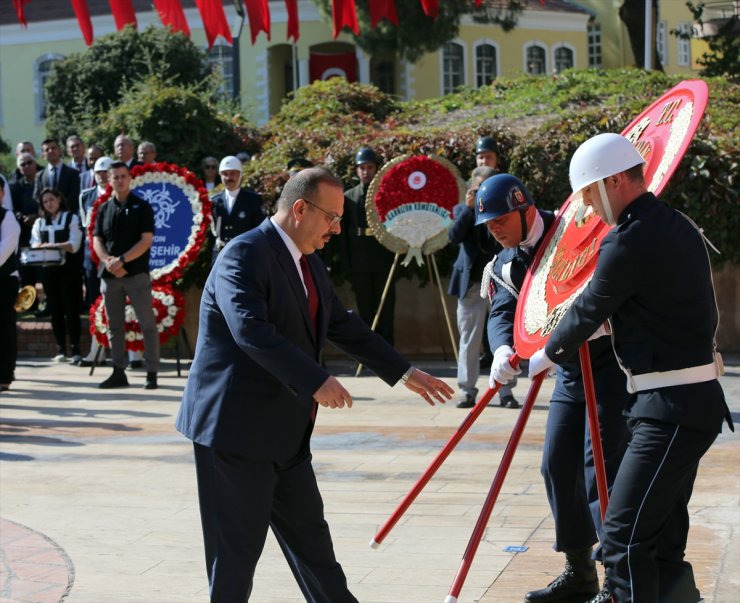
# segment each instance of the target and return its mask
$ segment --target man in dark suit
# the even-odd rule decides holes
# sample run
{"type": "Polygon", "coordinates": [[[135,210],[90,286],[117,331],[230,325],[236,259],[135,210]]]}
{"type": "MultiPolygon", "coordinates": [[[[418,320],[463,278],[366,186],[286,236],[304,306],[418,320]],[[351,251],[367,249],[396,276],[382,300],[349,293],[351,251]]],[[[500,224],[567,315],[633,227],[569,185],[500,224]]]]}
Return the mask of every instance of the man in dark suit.
{"type": "Polygon", "coordinates": [[[119,134],[114,141],[114,154],[117,160],[122,162],[130,169],[143,164],[137,160],[135,153],[136,149],[132,140],[124,134],[119,134]]]}
{"type": "Polygon", "coordinates": [[[68,210],[75,214],[79,213],[79,204],[80,184],[79,173],[74,169],[63,163],[60,145],[58,139],[47,139],[42,142],[42,155],[48,165],[41,171],[37,173],[34,196],[40,205],[40,193],[46,186],[58,190],[64,195],[68,210]]]}
{"type": "Polygon", "coordinates": [[[613,595],[617,603],[663,602],[694,603],[700,600],[691,565],[684,559],[689,527],[688,505],[700,460],[721,431],[724,418],[732,429],[732,422],[718,378],[722,371],[715,340],[718,318],[708,253],[699,228],[685,216],[657,200],[647,189],[642,168],[644,161],[631,142],[618,134],[601,134],[580,145],[570,163],[571,186],[605,223],[615,226],[602,241],[593,277],[551,334],[546,346],[530,359],[530,377],[571,358],[590,334],[611,318],[615,353],[627,380],[627,391],[635,394],[625,411],[632,436],[612,487],[604,524],[603,557],[609,589],[591,603],[607,602],[613,595]]]}
{"type": "MultiPolygon", "coordinates": [[[[360,315],[367,325],[373,324],[394,258],[394,254],[387,249],[373,236],[368,227],[366,209],[366,195],[370,184],[378,170],[379,159],[371,147],[363,147],[357,151],[355,158],[356,172],[360,181],[358,185],[346,191],[345,196],[343,243],[341,247],[346,253],[343,259],[346,266],[360,315]]],[[[395,284],[391,281],[376,329],[392,346],[394,340],[395,284]]]]}
{"type": "Polygon", "coordinates": [[[224,189],[210,198],[213,204],[212,223],[212,233],[215,238],[212,259],[212,265],[220,252],[226,244],[235,237],[257,226],[264,220],[266,213],[261,196],[256,192],[250,189],[241,187],[242,171],[243,164],[236,156],[226,156],[220,161],[219,172],[224,189]]]}
{"type": "Polygon", "coordinates": [[[342,307],[331,285],[323,262],[314,254],[339,232],[344,203],[342,183],[328,170],[317,167],[301,171],[287,182],[277,203],[277,214],[252,230],[235,238],[220,254],[205,285],[200,308],[200,328],[196,350],[177,421],[177,429],[194,442],[196,467],[211,603],[244,602],[249,598],[254,571],[270,527],[273,531],[307,601],[330,603],[356,602],[347,587],[345,575],[336,560],[311,462],[310,439],[318,406],[337,409],[352,406],[352,395],[320,365],[321,349],[327,339],[378,374],[389,386],[401,381],[431,404],[451,398],[452,389],[440,380],[414,368],[356,315],[342,307]]]}

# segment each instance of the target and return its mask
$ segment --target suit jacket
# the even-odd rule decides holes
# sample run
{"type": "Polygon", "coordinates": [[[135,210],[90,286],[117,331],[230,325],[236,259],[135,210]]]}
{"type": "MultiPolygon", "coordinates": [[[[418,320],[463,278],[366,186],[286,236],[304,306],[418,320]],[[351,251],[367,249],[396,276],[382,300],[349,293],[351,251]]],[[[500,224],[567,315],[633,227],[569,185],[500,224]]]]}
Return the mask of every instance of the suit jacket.
{"type": "MultiPolygon", "coordinates": [[[[580,344],[608,318],[612,318],[616,352],[633,374],[667,371],[708,364],[713,361],[715,327],[718,320],[708,255],[700,233],[684,216],[657,200],[652,193],[646,193],[629,204],[620,215],[617,224],[602,241],[594,274],[587,287],[571,306],[549,338],[546,348],[548,357],[559,363],[573,355],[580,344]]],[[[722,417],[730,417],[719,381],[714,381],[661,388],[638,392],[633,403],[627,410],[629,417],[652,419],[704,431],[721,431],[722,417]]]]}
{"type": "MultiPolygon", "coordinates": [[[[80,179],[77,170],[62,163],[58,176],[56,187],[64,196],[68,210],[75,214],[79,214],[80,179]]],[[[42,189],[51,185],[51,174],[50,167],[48,164],[43,170],[37,173],[34,195],[40,206],[41,204],[40,196],[42,189]]]]}
{"type": "Polygon", "coordinates": [[[462,203],[456,206],[453,210],[454,221],[448,233],[450,242],[459,245],[459,251],[451,275],[448,293],[463,298],[470,287],[471,282],[480,282],[484,266],[493,258],[496,242],[488,233],[484,225],[475,226],[475,210],[462,203]]]}
{"type": "Polygon", "coordinates": [[[410,365],[381,337],[371,331],[356,314],[347,311],[336,297],[321,259],[312,253],[308,259],[320,299],[317,335],[313,331],[305,291],[293,259],[272,222],[266,219],[260,226],[235,238],[220,254],[208,278],[202,295],[199,318],[200,326],[194,361],[189,374],[176,424],[178,430],[194,442],[257,460],[287,461],[298,453],[309,424],[313,405],[312,396],[329,376],[319,362],[321,347],[327,339],[358,361],[366,365],[390,385],[397,382],[410,365]]]}
{"type": "MultiPolygon", "coordinates": [[[[226,199],[227,193],[224,189],[210,198],[213,204],[213,215],[212,222],[213,234],[223,243],[228,242],[235,237],[256,227],[264,220],[266,213],[261,196],[251,189],[241,188],[238,193],[232,211],[228,212],[226,206],[226,199]]],[[[219,249],[214,249],[215,253],[218,253],[219,249]]]]}

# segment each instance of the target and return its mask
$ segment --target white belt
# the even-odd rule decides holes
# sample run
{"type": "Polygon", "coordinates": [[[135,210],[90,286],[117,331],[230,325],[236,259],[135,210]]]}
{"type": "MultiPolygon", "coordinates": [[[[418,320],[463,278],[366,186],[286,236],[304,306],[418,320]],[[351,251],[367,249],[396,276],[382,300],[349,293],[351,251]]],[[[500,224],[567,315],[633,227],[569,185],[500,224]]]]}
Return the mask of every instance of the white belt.
{"type": "Polygon", "coordinates": [[[723,373],[721,357],[717,353],[715,362],[700,366],[690,367],[682,369],[633,375],[627,371],[627,392],[634,393],[652,389],[710,381],[716,379],[723,373]]]}

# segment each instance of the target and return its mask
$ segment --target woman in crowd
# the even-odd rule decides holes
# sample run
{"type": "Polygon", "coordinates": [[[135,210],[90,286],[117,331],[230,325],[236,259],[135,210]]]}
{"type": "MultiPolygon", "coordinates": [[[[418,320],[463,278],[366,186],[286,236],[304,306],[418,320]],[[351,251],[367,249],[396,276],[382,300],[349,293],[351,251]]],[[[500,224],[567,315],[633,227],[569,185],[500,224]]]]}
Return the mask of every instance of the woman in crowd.
{"type": "Polygon", "coordinates": [[[42,270],[42,281],[51,315],[52,329],[57,345],[57,353],[53,359],[58,362],[66,361],[66,339],[68,334],[71,346],[72,363],[81,361],[80,344],[80,321],[79,310],[81,305],[82,275],[79,263],[74,256],[80,248],[82,237],[78,216],[66,210],[66,203],[60,190],[46,187],[41,192],[41,218],[34,223],[31,236],[31,246],[36,248],[60,250],[62,263],[45,266],[42,270]]]}

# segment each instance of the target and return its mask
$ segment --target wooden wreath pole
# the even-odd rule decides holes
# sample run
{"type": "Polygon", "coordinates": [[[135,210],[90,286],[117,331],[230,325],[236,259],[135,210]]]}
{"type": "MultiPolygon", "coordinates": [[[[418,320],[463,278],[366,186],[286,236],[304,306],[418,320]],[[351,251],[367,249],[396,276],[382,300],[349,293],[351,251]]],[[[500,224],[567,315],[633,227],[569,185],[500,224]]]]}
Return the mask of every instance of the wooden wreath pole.
{"type": "Polygon", "coordinates": [[[547,370],[533,377],[526,399],[520,412],[508,442],[500,465],[496,473],[488,494],[452,585],[444,603],[456,603],[463,586],[498,496],[500,492],[520,439],[526,426],[530,414],[543,381],[547,374],[547,370]]]}
{"type": "Polygon", "coordinates": [[[437,282],[441,302],[453,350],[456,363],[458,362],[458,354],[457,347],[446,303],[444,297],[444,293],[434,254],[430,254],[431,262],[437,282]]]}
{"type": "MultiPolygon", "coordinates": [[[[383,291],[381,297],[380,302],[371,326],[371,330],[375,331],[390,288],[398,261],[400,257],[400,253],[396,253],[383,291]]],[[[355,377],[359,376],[363,367],[362,363],[360,363],[357,368],[355,377]]]]}
{"type": "MultiPolygon", "coordinates": [[[[486,390],[429,466],[378,532],[370,543],[371,548],[376,548],[380,545],[408,508],[413,502],[466,433],[496,394],[501,386],[497,381],[495,386],[486,390]]],[[[519,356],[515,352],[509,360],[512,367],[516,368],[520,362],[519,356]]]]}

